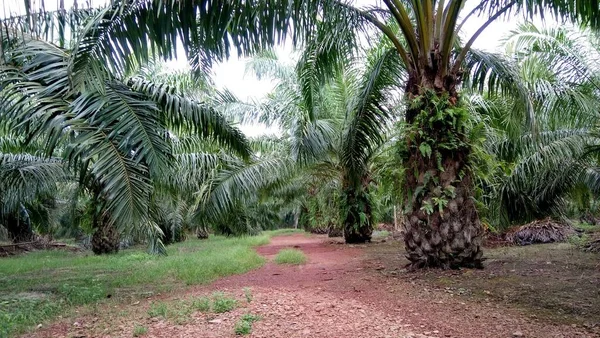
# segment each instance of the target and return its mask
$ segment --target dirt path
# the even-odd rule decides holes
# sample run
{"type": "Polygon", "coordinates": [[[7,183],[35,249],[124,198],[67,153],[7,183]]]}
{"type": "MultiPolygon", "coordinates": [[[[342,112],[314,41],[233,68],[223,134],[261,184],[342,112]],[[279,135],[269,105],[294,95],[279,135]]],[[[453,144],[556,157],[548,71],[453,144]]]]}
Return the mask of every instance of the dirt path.
{"type": "Polygon", "coordinates": [[[125,318],[103,316],[79,319],[76,325],[58,324],[49,330],[38,331],[35,337],[132,337],[134,323],[141,323],[149,329],[145,337],[234,337],[234,324],[243,314],[252,313],[262,318],[253,325],[251,337],[426,337],[595,337],[576,327],[554,325],[525,316],[516,310],[504,308],[498,303],[470,302],[440,290],[433,290],[404,278],[395,278],[393,272],[384,274],[379,266],[370,260],[361,246],[349,246],[332,243],[327,237],[298,235],[274,237],[269,245],[258,248],[258,252],[270,260],[281,248],[292,247],[300,249],[308,256],[308,263],[298,266],[282,266],[269,262],[259,269],[245,274],[221,279],[209,285],[190,289],[172,299],[204,295],[217,290],[233,294],[244,300],[244,287],[252,290],[252,301],[230,312],[210,315],[198,312],[191,315],[191,319],[179,324],[145,316],[149,304],[138,305],[137,310],[130,310],[125,318]]]}

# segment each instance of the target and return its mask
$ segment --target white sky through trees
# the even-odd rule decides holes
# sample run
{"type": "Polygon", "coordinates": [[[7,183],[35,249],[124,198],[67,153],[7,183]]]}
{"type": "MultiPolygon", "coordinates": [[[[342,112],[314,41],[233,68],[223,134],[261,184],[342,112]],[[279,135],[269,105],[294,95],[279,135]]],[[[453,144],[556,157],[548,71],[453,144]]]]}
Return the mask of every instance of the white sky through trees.
{"type": "MultiPolygon", "coordinates": [[[[274,88],[275,83],[268,80],[258,80],[253,76],[245,73],[245,66],[247,59],[233,56],[230,59],[213,67],[213,78],[217,89],[227,88],[242,100],[249,100],[261,98],[274,88]]],[[[513,16],[498,19],[487,27],[474,44],[473,48],[491,51],[499,51],[502,39],[521,22],[525,21],[523,15],[513,13],[513,16]]],[[[3,17],[25,13],[24,0],[0,0],[3,10],[0,14],[3,17]]],[[[473,16],[465,24],[460,36],[465,42],[485,22],[486,18],[473,16]]],[[[99,6],[110,2],[110,0],[64,0],[65,8],[71,8],[76,1],[79,7],[99,6]]],[[[294,63],[292,47],[288,46],[280,46],[275,49],[282,62],[287,63],[294,63]]],[[[37,8],[43,3],[45,10],[54,10],[58,8],[59,0],[32,0],[33,8],[37,8]]],[[[242,126],[242,130],[250,136],[274,132],[274,130],[266,130],[259,126],[242,126]]],[[[187,65],[186,59],[167,61],[168,68],[175,69],[185,69],[187,65]]],[[[383,5],[381,0],[355,0],[356,5],[361,6],[383,5]]],[[[468,0],[462,13],[467,13],[481,2],[477,0],[468,0]]],[[[556,25],[556,21],[546,17],[546,25],[556,25]]],[[[182,49],[177,55],[184,55],[182,49]]],[[[537,20],[536,24],[542,24],[541,20],[537,20]]]]}

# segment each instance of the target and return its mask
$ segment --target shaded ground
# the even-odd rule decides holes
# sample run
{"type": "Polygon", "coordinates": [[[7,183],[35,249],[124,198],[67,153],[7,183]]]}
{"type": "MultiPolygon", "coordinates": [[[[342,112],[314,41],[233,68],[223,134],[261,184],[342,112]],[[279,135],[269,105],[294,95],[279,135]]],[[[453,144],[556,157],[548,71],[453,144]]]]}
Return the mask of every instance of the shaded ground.
{"type": "Polygon", "coordinates": [[[459,298],[520,308],[531,317],[539,317],[553,322],[583,326],[597,332],[600,326],[600,255],[583,252],[567,243],[533,245],[521,247],[515,246],[500,247],[486,250],[487,259],[484,270],[441,271],[423,271],[415,273],[395,273],[394,269],[408,262],[397,254],[398,249],[397,244],[384,243],[369,249],[372,264],[378,264],[386,268],[380,271],[384,275],[397,277],[404,281],[429,286],[459,298]]]}
{"type": "MultiPolygon", "coordinates": [[[[345,246],[322,236],[300,235],[274,237],[270,244],[259,248],[259,253],[270,259],[282,248],[295,247],[307,254],[308,263],[298,266],[281,266],[270,262],[261,268],[245,274],[224,278],[204,287],[196,287],[161,297],[152,297],[144,301],[127,305],[104,305],[75,319],[69,319],[48,328],[42,328],[27,337],[132,337],[135,333],[147,337],[234,337],[234,325],[242,315],[250,313],[262,317],[253,326],[250,337],[505,337],[595,337],[600,335],[592,320],[598,310],[598,268],[593,269],[574,253],[563,260],[553,259],[548,265],[542,252],[532,267],[524,259],[529,248],[508,249],[504,248],[492,250],[486,271],[408,273],[398,268],[406,263],[399,256],[399,242],[376,243],[364,246],[345,246]],[[586,304],[597,307],[584,313],[555,320],[526,305],[534,301],[515,302],[511,299],[545,298],[560,299],[558,307],[567,309],[563,297],[568,287],[581,289],[573,308],[590,308],[586,304]],[[238,307],[230,312],[220,314],[192,311],[181,304],[212,293],[217,289],[238,298],[238,307]],[[550,284],[546,290],[551,290],[555,282],[560,286],[557,297],[549,297],[527,282],[532,275],[550,284]],[[162,317],[150,317],[147,310],[156,308],[157,301],[169,305],[169,313],[162,317]],[[557,280],[551,279],[538,269],[542,261],[565,278],[557,280]],[[579,277],[583,271],[591,276],[579,277]],[[588,324],[589,328],[583,327],[579,322],[588,324]],[[581,277],[578,282],[570,278],[581,277]]],[[[550,256],[557,256],[556,252],[550,251],[550,256]]]]}

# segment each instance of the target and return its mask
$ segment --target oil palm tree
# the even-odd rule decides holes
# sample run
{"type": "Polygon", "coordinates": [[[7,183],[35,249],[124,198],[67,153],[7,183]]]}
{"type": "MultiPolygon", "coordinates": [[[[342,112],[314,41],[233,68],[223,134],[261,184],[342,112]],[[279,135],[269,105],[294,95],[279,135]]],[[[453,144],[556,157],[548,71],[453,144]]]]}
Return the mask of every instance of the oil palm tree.
{"type": "Polygon", "coordinates": [[[305,176],[304,208],[316,221],[339,222],[340,224],[323,224],[327,227],[342,228],[346,243],[363,243],[370,240],[374,225],[372,193],[371,161],[376,149],[383,143],[391,116],[390,110],[400,77],[404,75],[402,66],[395,54],[390,52],[387,44],[381,44],[355,60],[349,59],[345,61],[345,67],[338,69],[331,80],[322,84],[311,81],[317,76],[313,62],[319,41],[312,41],[295,67],[283,67],[272,53],[264,53],[254,58],[248,65],[259,77],[269,76],[279,82],[266,101],[255,105],[244,105],[236,101],[237,113],[243,112],[243,118],[277,125],[283,133],[288,145],[287,152],[305,176]],[[328,212],[335,212],[339,217],[322,214],[328,212]],[[319,209],[310,211],[310,207],[319,209]]]}
{"type": "MultiPolygon", "coordinates": [[[[504,169],[499,180],[489,187],[495,187],[489,199],[493,226],[501,229],[515,223],[524,222],[550,215],[560,216],[565,214],[566,207],[582,194],[594,196],[597,192],[597,156],[598,142],[596,124],[599,112],[598,80],[600,75],[598,64],[600,54],[595,36],[589,30],[566,27],[540,29],[531,23],[520,25],[508,34],[505,41],[506,55],[515,63],[520,81],[526,88],[535,114],[535,125],[507,123],[512,99],[508,97],[490,100],[478,106],[487,116],[491,132],[486,145],[488,152],[494,154],[504,169]]],[[[587,209],[583,204],[579,209],[587,209]]]]}
{"type": "Polygon", "coordinates": [[[46,156],[61,156],[76,175],[82,191],[87,191],[94,201],[93,224],[95,231],[92,241],[95,251],[101,253],[114,251],[118,246],[117,227],[122,232],[141,228],[155,238],[160,231],[147,217],[154,181],[169,169],[172,156],[172,144],[167,136],[170,130],[184,129],[238,152],[242,158],[248,158],[249,150],[244,136],[207,105],[179,94],[174,88],[135,77],[106,74],[104,79],[88,79],[86,88],[75,89],[69,75],[69,61],[74,51],[34,38],[25,36],[11,42],[11,47],[5,49],[0,82],[0,100],[2,104],[0,115],[8,127],[18,131],[28,139],[43,139],[46,156]]]}
{"type": "Polygon", "coordinates": [[[5,133],[0,139],[0,225],[6,229],[9,239],[15,242],[28,242],[34,240],[34,227],[41,227],[50,223],[50,210],[55,203],[55,197],[57,190],[57,183],[66,181],[69,177],[66,163],[60,158],[43,156],[39,144],[30,143],[25,146],[23,138],[10,133],[5,133]]]}
{"type": "MultiPolygon", "coordinates": [[[[460,19],[466,1],[412,1],[408,3],[390,0],[383,1],[385,7],[360,9],[341,2],[329,3],[336,10],[337,18],[328,18],[325,12],[323,21],[333,24],[345,20],[350,28],[364,27],[362,23],[372,24],[388,38],[398,56],[402,61],[408,75],[404,83],[405,94],[409,102],[404,114],[407,127],[404,132],[405,146],[402,150],[404,169],[405,240],[407,255],[412,267],[437,266],[446,267],[481,266],[482,251],[481,246],[483,231],[474,199],[473,154],[475,150],[468,137],[471,116],[458,95],[463,79],[471,74],[463,69],[465,62],[470,60],[470,66],[484,65],[486,76],[470,78],[479,81],[480,88],[491,87],[492,92],[499,86],[519,93],[527,113],[531,114],[531,106],[521,87],[489,58],[470,49],[481,32],[491,23],[511,10],[523,10],[530,14],[548,9],[556,15],[597,27],[598,4],[579,1],[571,6],[561,2],[531,1],[525,7],[522,1],[483,1],[460,19]],[[464,21],[476,14],[486,14],[489,18],[464,45],[459,43],[458,36],[464,21]],[[490,83],[490,77],[499,81],[490,83]]],[[[354,37],[341,27],[339,31],[327,31],[333,37],[327,40],[314,59],[330,63],[356,44],[346,43],[348,37],[354,37]]]]}

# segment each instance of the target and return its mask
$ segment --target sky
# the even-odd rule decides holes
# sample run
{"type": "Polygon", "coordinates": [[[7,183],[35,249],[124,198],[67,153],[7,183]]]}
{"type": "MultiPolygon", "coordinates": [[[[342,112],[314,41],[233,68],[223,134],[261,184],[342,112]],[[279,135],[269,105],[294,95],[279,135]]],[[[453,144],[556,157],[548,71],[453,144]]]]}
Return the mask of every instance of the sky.
{"type": "MultiPolygon", "coordinates": [[[[263,97],[273,89],[275,83],[268,80],[259,80],[250,74],[245,74],[245,66],[247,59],[232,56],[228,61],[218,64],[213,67],[215,85],[220,89],[226,88],[232,92],[239,98],[243,100],[251,100],[263,97]]],[[[502,19],[500,19],[490,24],[474,43],[473,48],[496,52],[501,51],[501,42],[504,37],[521,22],[525,19],[521,16],[515,16],[502,19]]],[[[468,39],[485,23],[486,19],[473,16],[463,25],[463,33],[460,38],[468,39]]],[[[276,128],[268,128],[258,125],[240,125],[240,129],[249,136],[256,136],[266,134],[277,134],[276,128]]],[[[292,55],[292,48],[288,46],[286,47],[280,47],[276,49],[279,59],[285,62],[293,62],[292,55]]],[[[356,0],[358,6],[365,6],[381,3],[381,0],[356,0]]],[[[479,4],[479,0],[469,0],[463,13],[469,13],[473,7],[479,4]]],[[[177,62],[172,62],[170,64],[173,68],[183,65],[177,62]]]]}
{"type": "MultiPolygon", "coordinates": [[[[249,100],[261,98],[274,88],[275,82],[267,80],[259,80],[251,75],[245,73],[245,66],[247,59],[232,56],[230,59],[213,67],[213,76],[215,84],[218,89],[226,88],[233,92],[237,97],[243,100],[249,100]]],[[[472,47],[489,51],[499,51],[502,38],[524,20],[522,16],[510,17],[498,20],[489,25],[476,41],[472,47]]],[[[9,14],[24,13],[23,0],[0,0],[3,10],[0,15],[5,17],[9,14]]],[[[485,18],[472,16],[463,27],[463,33],[461,37],[466,40],[485,22],[485,18]]],[[[293,52],[290,45],[276,48],[279,59],[287,63],[293,63],[293,52]]],[[[266,133],[273,133],[274,129],[268,130],[260,126],[240,126],[243,131],[250,136],[260,135],[266,133]]],[[[105,4],[108,0],[64,0],[66,8],[72,6],[73,2],[77,1],[80,7],[89,3],[95,6],[105,4]]],[[[46,9],[51,10],[57,8],[59,0],[33,0],[34,8],[43,1],[46,9]]],[[[174,60],[167,62],[167,67],[173,69],[181,69],[187,67],[187,62],[183,60],[174,60]]],[[[356,6],[382,5],[382,0],[355,0],[356,6]]],[[[468,0],[462,13],[467,13],[478,4],[480,0],[468,0]]],[[[181,51],[178,55],[185,55],[181,51]]],[[[555,24],[553,21],[547,24],[555,24]]]]}
{"type": "MultiPolygon", "coordinates": [[[[232,57],[226,62],[216,65],[213,69],[215,76],[215,83],[218,88],[227,88],[237,95],[241,99],[261,97],[272,89],[273,83],[269,81],[260,81],[249,75],[244,72],[247,59],[232,57]]],[[[473,48],[491,51],[500,51],[501,43],[502,38],[524,20],[522,16],[515,16],[498,20],[489,25],[476,41],[473,46],[473,48]]],[[[485,23],[486,19],[473,16],[463,26],[463,34],[460,36],[464,39],[468,39],[481,25],[485,23]]],[[[292,48],[277,48],[278,57],[285,61],[291,62],[291,56],[292,48]]],[[[382,0],[356,0],[357,6],[368,6],[376,4],[381,4],[382,0]]],[[[470,12],[472,8],[479,4],[479,0],[468,0],[465,8],[462,13],[466,13],[470,12]]]]}

